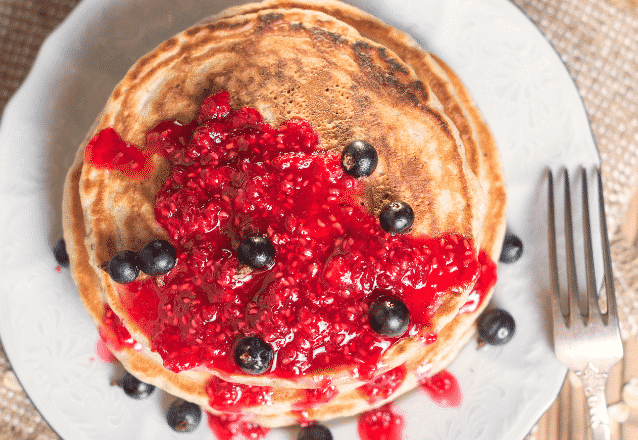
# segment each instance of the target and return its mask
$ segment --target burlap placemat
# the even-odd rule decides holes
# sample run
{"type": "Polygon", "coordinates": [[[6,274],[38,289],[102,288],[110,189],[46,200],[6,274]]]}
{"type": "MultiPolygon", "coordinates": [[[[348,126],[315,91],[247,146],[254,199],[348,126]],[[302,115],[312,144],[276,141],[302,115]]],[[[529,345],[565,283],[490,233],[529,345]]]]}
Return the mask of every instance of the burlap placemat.
{"type": "MultiPolygon", "coordinates": [[[[636,0],[512,0],[537,25],[557,50],[570,71],[583,97],[602,158],[610,231],[615,235],[631,197],[638,185],[638,63],[638,7],[636,0]]],[[[0,0],[0,112],[27,74],[44,39],[70,12],[80,0],[0,0]]],[[[22,390],[0,346],[0,440],[53,440],[58,438],[33,407],[22,390]]],[[[629,400],[628,383],[638,389],[638,368],[628,359],[618,367],[609,391],[610,402],[614,404],[614,438],[638,439],[638,429],[631,423],[638,420],[638,415],[634,418],[629,400]]],[[[565,438],[565,422],[575,410],[582,411],[582,402],[572,397],[578,393],[577,385],[568,380],[559,400],[532,432],[528,438],[539,440],[565,438]]],[[[629,354],[637,352],[635,336],[638,331],[638,296],[632,283],[622,279],[617,283],[623,333],[629,354]]]]}

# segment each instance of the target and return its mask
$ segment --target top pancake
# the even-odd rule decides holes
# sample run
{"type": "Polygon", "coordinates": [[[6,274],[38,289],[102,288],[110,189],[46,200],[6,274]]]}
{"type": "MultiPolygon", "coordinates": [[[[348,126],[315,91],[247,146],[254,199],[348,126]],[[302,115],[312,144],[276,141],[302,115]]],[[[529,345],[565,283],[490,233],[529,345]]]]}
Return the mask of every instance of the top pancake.
{"type": "Polygon", "coordinates": [[[488,126],[465,86],[453,70],[437,56],[426,51],[409,35],[395,28],[351,5],[335,0],[265,0],[258,3],[251,3],[229,8],[214,16],[202,21],[203,25],[223,18],[270,9],[284,9],[297,8],[322,12],[355,28],[362,36],[375,42],[390,50],[404,62],[412,68],[421,82],[440,103],[444,113],[458,130],[470,168],[477,177],[487,197],[486,220],[483,224],[480,246],[497,261],[505,231],[505,217],[506,197],[502,164],[496,143],[488,126]]]}
{"type": "MultiPolygon", "coordinates": [[[[127,141],[144,149],[144,134],[160,121],[175,119],[187,122],[192,119],[204,98],[220,89],[229,90],[234,108],[246,106],[256,108],[273,127],[295,115],[310,121],[319,134],[321,148],[338,151],[352,139],[367,139],[378,149],[380,158],[377,172],[365,181],[368,191],[367,207],[374,216],[388,199],[402,199],[414,207],[416,220],[412,233],[432,236],[456,232],[482,244],[485,198],[481,184],[472,170],[456,127],[446,114],[441,103],[410,66],[389,49],[365,37],[350,25],[318,11],[273,8],[224,18],[194,27],[167,41],[139,61],[116,88],[86,140],[102,129],[111,126],[127,141]]],[[[70,173],[65,201],[65,235],[71,256],[73,273],[84,301],[96,322],[103,320],[104,302],[108,302],[142,343],[148,343],[120,305],[115,285],[100,267],[121,249],[138,250],[151,239],[166,235],[155,222],[153,210],[154,196],[167,174],[166,162],[155,156],[156,172],[148,179],[139,181],[82,163],[85,143],[78,153],[76,165],[70,173]]],[[[437,331],[453,318],[467,297],[467,292],[444,304],[433,326],[437,331]]],[[[397,350],[388,351],[388,363],[397,365],[406,359],[408,348],[399,344],[397,350]]],[[[263,379],[251,377],[251,384],[263,379]]]]}

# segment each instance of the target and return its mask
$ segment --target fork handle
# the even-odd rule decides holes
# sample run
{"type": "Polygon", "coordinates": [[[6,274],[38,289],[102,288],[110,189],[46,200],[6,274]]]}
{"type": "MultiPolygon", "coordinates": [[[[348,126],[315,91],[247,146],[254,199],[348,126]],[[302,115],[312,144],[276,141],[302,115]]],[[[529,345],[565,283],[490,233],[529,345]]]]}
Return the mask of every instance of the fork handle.
{"type": "Polygon", "coordinates": [[[611,440],[611,436],[610,423],[605,395],[606,385],[608,374],[600,371],[590,362],[585,370],[574,373],[582,380],[586,399],[589,409],[590,424],[592,432],[592,440],[611,440]]]}

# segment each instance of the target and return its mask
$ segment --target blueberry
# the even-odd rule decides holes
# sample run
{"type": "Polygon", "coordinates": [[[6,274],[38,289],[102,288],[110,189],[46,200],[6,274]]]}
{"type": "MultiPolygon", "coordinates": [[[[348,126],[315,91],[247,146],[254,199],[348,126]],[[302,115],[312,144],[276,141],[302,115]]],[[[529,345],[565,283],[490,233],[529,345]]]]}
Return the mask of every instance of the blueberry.
{"type": "Polygon", "coordinates": [[[374,147],[366,141],[362,140],[356,140],[349,143],[344,149],[341,156],[341,165],[346,173],[354,177],[363,177],[371,175],[375,170],[378,163],[378,156],[374,147]]]}
{"type": "Polygon", "coordinates": [[[398,337],[405,333],[409,325],[409,321],[410,317],[409,312],[405,304],[400,300],[392,296],[384,295],[374,300],[370,306],[368,315],[371,328],[377,333],[389,337],[398,337]]]}
{"type": "Polygon", "coordinates": [[[506,233],[504,240],[500,257],[500,261],[504,263],[511,263],[515,262],[522,256],[523,248],[523,244],[520,238],[515,235],[510,233],[506,233]]]}
{"type": "Polygon", "coordinates": [[[240,340],[235,349],[235,359],[239,367],[244,371],[251,374],[261,374],[267,371],[271,364],[273,357],[273,351],[272,346],[261,339],[257,337],[245,337],[240,340]]]}
{"type": "Polygon", "coordinates": [[[199,406],[193,403],[181,400],[174,400],[170,406],[167,412],[166,418],[169,425],[175,432],[192,432],[198,427],[202,417],[202,412],[199,406]]]}
{"type": "Polygon", "coordinates": [[[315,423],[311,424],[311,425],[304,427],[299,431],[297,436],[297,440],[333,440],[332,434],[328,428],[322,425],[315,423]]]}
{"type": "Polygon", "coordinates": [[[400,233],[405,231],[412,226],[414,219],[414,213],[411,207],[407,203],[400,201],[395,201],[385,206],[381,212],[380,219],[381,227],[386,231],[392,233],[400,233]]]}
{"type": "Polygon", "coordinates": [[[275,253],[275,249],[273,244],[267,237],[260,235],[252,235],[245,238],[240,245],[237,252],[237,257],[240,262],[256,269],[266,268],[270,266],[274,259],[275,253]]]}
{"type": "Polygon", "coordinates": [[[155,386],[146,383],[141,381],[131,374],[127,372],[120,380],[118,383],[124,391],[128,396],[138,400],[147,398],[154,392],[155,386]]]}
{"type": "Polygon", "coordinates": [[[55,245],[53,249],[54,256],[58,264],[63,267],[69,267],[70,263],[68,254],[66,248],[65,240],[62,237],[55,245]]]}
{"type": "Polygon", "coordinates": [[[125,284],[133,282],[137,277],[139,273],[139,262],[137,253],[128,250],[124,250],[112,257],[108,265],[108,271],[110,276],[116,283],[125,284]]]}
{"type": "Polygon", "coordinates": [[[506,311],[502,309],[492,309],[482,314],[477,323],[479,336],[483,341],[491,345],[502,345],[508,342],[513,336],[515,332],[515,322],[512,316],[506,311]]]}
{"type": "Polygon", "coordinates": [[[175,266],[177,258],[177,254],[175,249],[172,244],[165,240],[155,239],[142,248],[138,255],[140,267],[140,270],[150,276],[157,276],[165,274],[175,266]]]}

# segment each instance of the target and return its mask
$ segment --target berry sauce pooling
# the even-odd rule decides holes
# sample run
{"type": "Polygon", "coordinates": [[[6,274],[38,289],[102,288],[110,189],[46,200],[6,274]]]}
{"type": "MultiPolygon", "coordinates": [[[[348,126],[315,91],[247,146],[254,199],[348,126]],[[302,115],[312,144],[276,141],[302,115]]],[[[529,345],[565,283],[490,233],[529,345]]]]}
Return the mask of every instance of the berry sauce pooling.
{"type": "Polygon", "coordinates": [[[448,408],[452,408],[460,406],[462,402],[462,393],[458,382],[454,375],[444,370],[432,376],[424,378],[419,381],[422,389],[432,400],[437,406],[448,408]]]}
{"type": "Polygon", "coordinates": [[[407,373],[406,365],[401,365],[397,367],[377,376],[358,388],[359,393],[364,396],[369,403],[375,403],[389,397],[400,387],[404,380],[407,373]]]}
{"type": "Polygon", "coordinates": [[[107,304],[105,304],[104,319],[103,317],[102,324],[98,330],[101,338],[110,351],[120,351],[126,348],[134,348],[137,343],[131,336],[128,330],[124,326],[119,318],[107,304]]]}
{"type": "Polygon", "coordinates": [[[209,405],[214,409],[228,413],[239,413],[249,407],[267,404],[272,400],[273,391],[271,387],[265,386],[253,386],[225,381],[217,377],[213,377],[207,384],[206,391],[209,398],[209,405]]]}
{"type": "Polygon", "coordinates": [[[93,137],[86,147],[85,154],[85,161],[92,164],[96,167],[111,170],[117,170],[122,172],[126,176],[133,179],[139,179],[148,176],[152,170],[152,164],[150,160],[151,150],[141,150],[121,139],[117,132],[112,128],[106,128],[93,137]]]}
{"type": "Polygon", "coordinates": [[[214,415],[206,412],[208,420],[208,425],[216,440],[264,440],[270,431],[270,429],[253,423],[242,420],[241,416],[233,414],[214,415]]]}
{"type": "Polygon", "coordinates": [[[305,410],[313,408],[330,401],[339,394],[338,390],[335,386],[328,384],[320,388],[310,389],[305,389],[303,392],[303,398],[291,405],[294,410],[305,410]]]}
{"type": "Polygon", "coordinates": [[[479,261],[480,267],[478,279],[471,292],[466,303],[459,310],[459,314],[475,312],[482,304],[496,282],[497,276],[497,267],[485,251],[481,250],[479,253],[479,261]]]}
{"type": "Polygon", "coordinates": [[[395,412],[390,404],[387,404],[382,407],[365,412],[359,416],[357,428],[359,436],[361,440],[403,440],[404,421],[403,417],[395,412]]]}
{"type": "Polygon", "coordinates": [[[392,235],[381,228],[379,220],[362,206],[367,194],[359,180],[344,173],[338,153],[319,149],[319,138],[308,122],[294,117],[275,128],[265,123],[255,109],[231,110],[229,93],[223,91],[206,99],[193,123],[163,122],[146,135],[146,149],[163,155],[172,169],[155,198],[156,221],[165,229],[177,253],[177,265],[159,281],[142,278],[120,288],[120,297],[130,316],[146,334],[168,368],[175,372],[205,365],[231,374],[242,373],[234,360],[234,345],[243,337],[257,336],[273,347],[273,368],[266,375],[289,378],[336,366],[350,366],[351,372],[370,379],[383,353],[395,343],[427,327],[446,295],[462,292],[477,281],[479,267],[473,243],[461,236],[449,235],[433,238],[403,234],[392,235]],[[389,338],[374,332],[368,322],[368,309],[373,291],[394,295],[409,308],[411,328],[400,338],[389,338]],[[273,265],[257,271],[239,263],[236,252],[242,240],[255,234],[267,237],[277,251],[273,265]]]}
{"type": "Polygon", "coordinates": [[[114,363],[118,362],[117,358],[115,357],[105,341],[102,337],[98,337],[95,346],[95,351],[97,358],[106,363],[114,363]]]}

